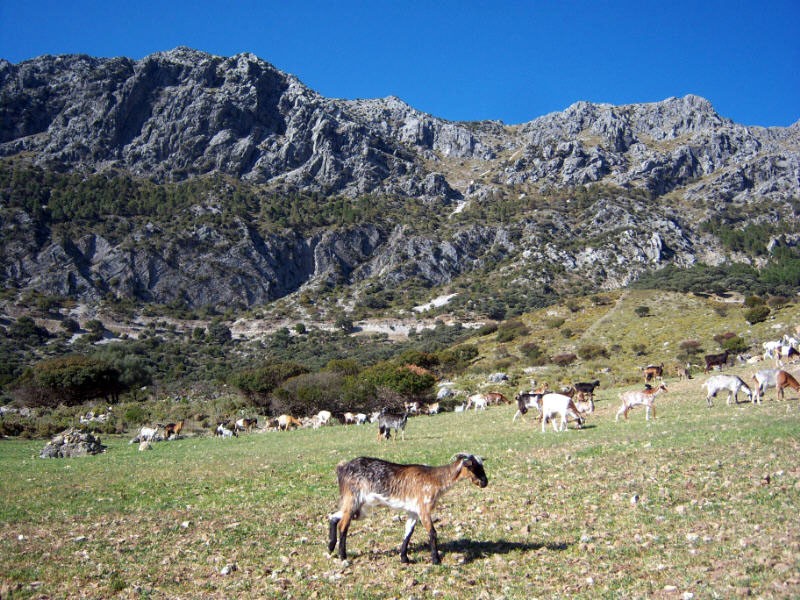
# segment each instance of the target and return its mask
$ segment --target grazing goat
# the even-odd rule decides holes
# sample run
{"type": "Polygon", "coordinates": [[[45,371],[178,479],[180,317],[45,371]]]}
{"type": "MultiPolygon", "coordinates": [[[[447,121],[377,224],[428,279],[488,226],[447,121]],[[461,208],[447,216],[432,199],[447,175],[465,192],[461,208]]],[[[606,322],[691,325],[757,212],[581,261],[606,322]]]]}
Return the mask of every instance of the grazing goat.
{"type": "Polygon", "coordinates": [[[345,425],[354,424],[356,423],[356,416],[354,413],[350,412],[345,412],[343,415],[343,422],[345,425]]]}
{"type": "Polygon", "coordinates": [[[428,533],[432,564],[440,564],[437,535],[433,523],[432,515],[439,497],[458,480],[467,479],[483,489],[489,483],[480,457],[462,452],[454,456],[452,463],[444,466],[410,465],[392,463],[376,458],[362,457],[337,465],[337,475],[340,493],[339,511],[329,515],[329,536],[328,551],[332,553],[336,547],[338,537],[339,559],[347,559],[346,538],[351,521],[365,515],[369,507],[380,505],[406,511],[407,515],[404,538],[400,550],[401,563],[409,563],[407,552],[410,539],[417,524],[420,520],[428,533]]]}
{"type": "Polygon", "coordinates": [[[542,424],[541,429],[544,434],[548,420],[552,421],[554,431],[563,431],[567,430],[567,420],[570,415],[576,419],[579,429],[583,426],[584,420],[573,399],[566,395],[555,393],[546,393],[539,399],[538,406],[542,416],[542,424]],[[557,427],[554,417],[558,414],[561,417],[560,422],[560,426],[557,427]]]}
{"type": "Polygon", "coordinates": [[[466,405],[466,410],[473,406],[476,413],[479,408],[485,411],[488,405],[488,401],[486,395],[479,393],[472,395],[468,397],[466,405]]]}
{"type": "Polygon", "coordinates": [[[646,420],[650,420],[651,410],[654,419],[656,415],[654,404],[654,399],[659,393],[668,391],[666,386],[663,382],[657,387],[639,391],[629,391],[619,394],[622,401],[622,405],[616,414],[615,421],[618,421],[620,415],[623,415],[627,420],[628,412],[636,406],[644,405],[646,409],[646,420]]]}
{"type": "Polygon", "coordinates": [[[643,368],[643,371],[645,383],[651,382],[654,378],[663,379],[663,374],[664,364],[662,363],[659,365],[655,365],[651,364],[643,368]]]}
{"type": "Polygon", "coordinates": [[[463,404],[456,405],[454,408],[454,412],[458,413],[462,413],[465,412],[466,407],[466,403],[461,403],[463,404]]]}
{"type": "Polygon", "coordinates": [[[701,385],[707,389],[706,401],[709,407],[713,406],[712,397],[716,397],[717,393],[723,390],[728,392],[726,404],[730,406],[732,397],[738,405],[738,392],[744,390],[748,397],[752,403],[753,397],[752,392],[748,385],[738,376],[726,375],[717,375],[711,377],[701,385]]]}
{"type": "Polygon", "coordinates": [[[142,426],[137,434],[128,444],[139,443],[143,441],[147,441],[151,442],[160,440],[161,438],[158,432],[158,426],[154,427],[142,426]]]}
{"type": "Polygon", "coordinates": [[[425,412],[429,415],[434,415],[439,413],[440,409],[440,404],[441,403],[437,402],[436,403],[426,404],[424,408],[425,408],[425,412]]]}
{"type": "Polygon", "coordinates": [[[404,441],[404,432],[408,418],[408,414],[407,412],[401,415],[382,411],[378,418],[379,431],[378,435],[378,439],[389,439],[391,436],[391,430],[394,429],[396,440],[398,431],[404,441]]]}
{"type": "Polygon", "coordinates": [[[292,427],[298,428],[302,426],[302,423],[297,419],[290,415],[282,414],[277,419],[278,429],[283,431],[287,430],[292,427]]]}
{"type": "Polygon", "coordinates": [[[320,410],[315,418],[318,427],[323,425],[327,425],[331,418],[333,416],[329,410],[320,410]]]}
{"type": "Polygon", "coordinates": [[[484,395],[486,399],[487,404],[491,405],[498,404],[496,405],[505,404],[509,404],[508,398],[501,393],[497,392],[489,392],[484,395]]]}
{"type": "Polygon", "coordinates": [[[705,364],[704,373],[708,373],[715,366],[719,366],[721,371],[723,365],[727,365],[729,355],[729,351],[725,350],[723,353],[706,355],[704,356],[705,364]]]}
{"type": "Polygon", "coordinates": [[[784,388],[789,387],[796,391],[800,391],[800,384],[795,377],[785,371],[777,369],[769,369],[759,371],[752,377],[758,384],[756,391],[756,399],[760,402],[763,395],[768,387],[775,387],[777,399],[782,400],[784,397],[784,388]]]}
{"type": "Polygon", "coordinates": [[[223,424],[219,424],[215,431],[215,436],[218,436],[222,438],[226,438],[239,437],[235,429],[230,429],[223,424]]]}
{"type": "Polygon", "coordinates": [[[245,431],[250,432],[253,427],[257,426],[257,418],[239,418],[235,423],[235,431],[245,431]]]}

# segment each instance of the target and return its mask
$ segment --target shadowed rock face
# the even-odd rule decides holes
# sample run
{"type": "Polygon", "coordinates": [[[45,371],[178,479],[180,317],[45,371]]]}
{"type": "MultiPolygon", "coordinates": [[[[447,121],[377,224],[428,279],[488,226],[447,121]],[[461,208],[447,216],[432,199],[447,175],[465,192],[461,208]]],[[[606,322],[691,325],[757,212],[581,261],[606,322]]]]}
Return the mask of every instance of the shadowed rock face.
{"type": "Polygon", "coordinates": [[[353,284],[373,278],[395,285],[411,278],[439,286],[501,257],[512,263],[515,274],[539,288],[559,282],[557,272],[583,278],[599,289],[625,285],[641,273],[671,263],[718,262],[726,259],[713,239],[699,232],[699,221],[737,209],[747,222],[774,222],[793,215],[792,200],[800,197],[800,125],[768,129],[738,125],[718,115],[707,100],[691,95],[655,103],[618,106],[581,102],[521,125],[507,126],[499,122],[451,123],[416,110],[394,97],[366,100],[326,99],[250,53],[225,58],[181,47],[141,59],[46,56],[14,65],[0,59],[0,157],[23,156],[41,167],[60,171],[99,172],[112,169],[161,183],[216,173],[281,190],[309,191],[353,197],[371,193],[420,200],[433,211],[446,214],[465,203],[486,204],[546,189],[578,190],[586,184],[601,183],[614,190],[577,209],[521,216],[511,221],[446,226],[426,236],[407,223],[361,224],[308,233],[266,233],[239,217],[227,229],[205,225],[168,234],[133,223],[128,238],[114,242],[88,230],[66,239],[35,227],[26,211],[7,212],[1,218],[0,281],[91,301],[113,294],[161,303],[182,299],[189,305],[252,306],[280,298],[311,282],[353,284]],[[162,236],[160,245],[140,243],[162,236]]]}

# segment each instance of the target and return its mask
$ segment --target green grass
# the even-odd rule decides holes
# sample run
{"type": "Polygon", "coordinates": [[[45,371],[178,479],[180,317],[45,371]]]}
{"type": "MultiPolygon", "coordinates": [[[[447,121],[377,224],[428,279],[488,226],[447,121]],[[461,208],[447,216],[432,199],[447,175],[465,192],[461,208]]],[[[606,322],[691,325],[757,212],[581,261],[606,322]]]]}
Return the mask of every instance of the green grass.
{"type": "Polygon", "coordinates": [[[13,597],[397,597],[677,597],[689,591],[697,598],[742,596],[787,597],[800,595],[800,532],[796,517],[800,502],[800,410],[796,393],[788,401],[726,407],[723,399],[707,410],[699,380],[668,382],[671,391],[657,400],[658,420],[645,424],[643,411],[633,411],[628,422],[613,423],[618,390],[601,390],[596,411],[584,430],[542,434],[530,421],[511,423],[514,406],[496,407],[483,413],[449,414],[411,419],[404,442],[377,442],[375,425],[246,435],[234,440],[192,438],[156,444],[154,450],[142,453],[125,438],[104,437],[108,453],[83,459],[39,460],[42,441],[4,440],[0,447],[0,597],[13,597]],[[337,508],[336,463],[362,454],[404,462],[443,463],[462,449],[485,456],[490,484],[483,490],[461,483],[444,497],[436,513],[443,565],[429,565],[424,532],[417,531],[409,554],[415,563],[402,566],[397,553],[403,530],[403,516],[383,508],[351,527],[348,564],[326,554],[327,514],[337,508]],[[237,569],[224,577],[219,570],[235,562],[237,569]]]}

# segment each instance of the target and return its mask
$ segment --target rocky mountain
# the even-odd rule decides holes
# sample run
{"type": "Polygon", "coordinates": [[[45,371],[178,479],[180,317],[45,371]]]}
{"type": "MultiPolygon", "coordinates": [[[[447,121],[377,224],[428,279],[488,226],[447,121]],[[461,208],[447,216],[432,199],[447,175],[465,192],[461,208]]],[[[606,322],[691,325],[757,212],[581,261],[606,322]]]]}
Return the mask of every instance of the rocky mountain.
{"type": "Polygon", "coordinates": [[[478,273],[494,272],[503,282],[534,290],[568,291],[576,282],[592,290],[624,286],[642,273],[671,264],[718,263],[735,260],[758,264],[761,253],[727,250],[718,240],[719,229],[761,226],[767,244],[797,245],[800,204],[800,122],[788,128],[745,127],[718,115],[708,101],[695,96],[624,106],[579,102],[566,109],[517,126],[494,122],[451,122],[417,111],[397,98],[346,100],[325,98],[251,53],[224,58],[182,47],[141,59],[45,56],[18,64],[0,60],[0,160],[6,171],[0,182],[1,277],[4,286],[97,301],[111,294],[147,302],[250,307],[322,285],[394,287],[408,281],[435,288],[478,273]],[[78,182],[97,176],[165,189],[193,189],[195,195],[171,216],[142,210],[115,211],[113,197],[100,217],[79,219],[58,208],[65,194],[62,181],[26,195],[27,176],[20,166],[78,182]],[[311,226],[275,226],[281,219],[265,214],[266,199],[277,195],[306,205],[337,198],[354,206],[366,197],[381,209],[346,222],[331,219],[311,226]],[[254,200],[243,210],[231,211],[241,186],[254,200]],[[201,189],[187,184],[198,181],[214,181],[201,189]]]}

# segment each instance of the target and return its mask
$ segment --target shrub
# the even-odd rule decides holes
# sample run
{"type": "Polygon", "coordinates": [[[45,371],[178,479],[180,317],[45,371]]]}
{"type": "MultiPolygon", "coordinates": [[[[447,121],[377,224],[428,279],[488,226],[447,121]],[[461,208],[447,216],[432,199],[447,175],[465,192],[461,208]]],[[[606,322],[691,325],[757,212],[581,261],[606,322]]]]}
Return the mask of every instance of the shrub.
{"type": "Polygon", "coordinates": [[[578,350],[578,355],[584,360],[591,360],[600,357],[608,358],[608,350],[604,346],[597,344],[588,344],[581,346],[578,350]]]}
{"type": "Polygon", "coordinates": [[[764,299],[759,296],[752,295],[746,297],[744,301],[744,306],[747,308],[752,308],[764,305],[765,303],[764,299]]]}
{"type": "Polygon", "coordinates": [[[551,357],[551,362],[558,366],[564,367],[574,363],[577,357],[574,353],[561,353],[551,357]]]}
{"type": "Polygon", "coordinates": [[[468,344],[449,349],[443,350],[438,353],[439,362],[442,369],[448,372],[455,373],[463,372],[469,365],[473,359],[479,355],[479,351],[476,345],[472,344],[468,344]]]}
{"type": "Polygon", "coordinates": [[[269,406],[269,395],[280,385],[288,379],[309,372],[306,368],[298,364],[289,362],[283,362],[272,364],[268,364],[258,368],[239,371],[229,376],[229,384],[235,387],[251,402],[256,406],[265,407],[269,406]]]}
{"type": "MultiPolygon", "coordinates": [[[[632,352],[637,356],[643,356],[647,354],[647,346],[642,343],[632,343],[631,348],[632,352]]],[[[613,351],[613,346],[612,349],[613,351]]]]}
{"type": "Polygon", "coordinates": [[[745,312],[744,317],[747,322],[752,325],[761,322],[765,321],[771,312],[769,307],[765,305],[759,305],[761,306],[756,306],[745,312]]]}
{"type": "Polygon", "coordinates": [[[731,336],[722,341],[720,345],[723,349],[736,354],[743,353],[749,349],[749,344],[742,338],[736,335],[731,336]]]}
{"type": "Polygon", "coordinates": [[[109,397],[115,402],[123,387],[120,381],[120,372],[109,363],[101,359],[77,355],[70,355],[40,362],[27,370],[14,384],[13,395],[22,404],[28,406],[57,406],[58,404],[73,405],[99,397],[109,397]]]}
{"type": "Polygon", "coordinates": [[[500,324],[497,331],[497,341],[503,343],[511,341],[519,337],[527,335],[531,332],[529,329],[522,321],[511,320],[513,321],[507,321],[500,324]]]}
{"type": "Polygon", "coordinates": [[[637,306],[634,310],[635,313],[638,317],[643,318],[650,315],[650,308],[647,306],[637,306]]]}
{"type": "Polygon", "coordinates": [[[550,318],[545,320],[544,322],[546,326],[552,328],[557,329],[561,327],[565,323],[565,319],[557,317],[553,317],[555,318],[550,318]]]}
{"type": "Polygon", "coordinates": [[[529,360],[532,365],[538,366],[544,364],[546,358],[542,349],[534,342],[528,342],[520,346],[520,352],[529,360]]]}

